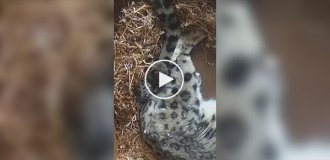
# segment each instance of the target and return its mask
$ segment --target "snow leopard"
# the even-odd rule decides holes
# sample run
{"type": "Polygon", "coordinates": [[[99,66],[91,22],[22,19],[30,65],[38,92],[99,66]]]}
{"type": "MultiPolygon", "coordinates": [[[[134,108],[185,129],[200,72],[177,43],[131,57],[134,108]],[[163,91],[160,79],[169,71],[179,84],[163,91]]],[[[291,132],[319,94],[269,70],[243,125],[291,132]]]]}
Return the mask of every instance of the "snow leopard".
{"type": "MultiPolygon", "coordinates": [[[[166,37],[161,50],[160,59],[170,60],[176,63],[181,69],[184,75],[180,80],[180,71],[172,64],[166,62],[156,68],[171,77],[175,77],[176,80],[169,83],[158,89],[154,90],[156,94],[163,97],[178,92],[180,82],[184,81],[182,89],[177,96],[169,99],[159,99],[151,95],[146,91],[145,86],[141,88],[137,97],[140,108],[140,122],[144,138],[147,143],[153,150],[159,159],[174,160],[181,159],[198,160],[203,159],[207,160],[216,159],[215,155],[216,139],[216,119],[215,114],[216,104],[215,100],[204,101],[200,90],[201,84],[201,75],[196,71],[190,56],[190,52],[194,46],[203,40],[206,36],[205,32],[195,29],[187,29],[183,31],[180,21],[178,19],[174,8],[169,0],[150,0],[154,10],[165,30],[166,37]]],[[[151,81],[156,81],[151,78],[158,76],[150,76],[151,81]]]]}

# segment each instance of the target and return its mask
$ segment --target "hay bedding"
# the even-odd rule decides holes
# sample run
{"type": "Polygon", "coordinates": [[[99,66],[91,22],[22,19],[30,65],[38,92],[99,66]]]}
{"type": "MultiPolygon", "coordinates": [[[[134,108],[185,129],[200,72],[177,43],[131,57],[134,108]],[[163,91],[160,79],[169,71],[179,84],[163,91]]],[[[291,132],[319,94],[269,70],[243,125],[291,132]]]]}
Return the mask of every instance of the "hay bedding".
{"type": "MultiPolygon", "coordinates": [[[[121,15],[115,25],[115,107],[115,125],[116,131],[115,136],[117,145],[115,151],[117,152],[116,159],[155,159],[147,145],[143,142],[138,122],[138,109],[135,102],[134,91],[143,81],[145,69],[159,56],[162,37],[164,32],[159,27],[158,20],[153,13],[151,7],[145,2],[131,2],[128,7],[123,9],[121,15]]],[[[216,25],[215,20],[215,0],[208,1],[202,0],[178,0],[173,3],[175,3],[180,19],[185,26],[198,28],[208,33],[208,41],[205,47],[215,48],[215,29],[216,25]]]]}

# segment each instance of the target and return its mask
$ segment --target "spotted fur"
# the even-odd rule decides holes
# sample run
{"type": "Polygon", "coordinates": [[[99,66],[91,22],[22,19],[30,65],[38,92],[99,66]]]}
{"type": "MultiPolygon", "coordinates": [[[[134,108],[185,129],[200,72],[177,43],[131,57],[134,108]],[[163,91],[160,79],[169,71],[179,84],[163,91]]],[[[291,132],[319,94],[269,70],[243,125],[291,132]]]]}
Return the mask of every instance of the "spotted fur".
{"type": "Polygon", "coordinates": [[[162,87],[157,91],[157,95],[162,97],[171,95],[179,90],[178,85],[184,80],[183,87],[179,94],[173,98],[165,100],[161,100],[149,95],[144,95],[141,97],[147,97],[141,105],[140,119],[145,139],[160,159],[172,160],[177,159],[187,159],[191,160],[210,159],[215,159],[215,147],[216,139],[215,135],[216,131],[215,111],[216,101],[203,101],[201,91],[200,93],[201,79],[200,74],[196,71],[190,56],[190,52],[195,45],[205,38],[205,34],[203,32],[196,30],[181,31],[180,23],[176,17],[175,11],[168,0],[156,0],[152,1],[154,9],[165,29],[167,38],[165,40],[161,52],[160,59],[167,59],[176,62],[185,74],[183,79],[179,70],[169,64],[159,67],[163,73],[165,69],[167,74],[177,80],[162,87]]]}

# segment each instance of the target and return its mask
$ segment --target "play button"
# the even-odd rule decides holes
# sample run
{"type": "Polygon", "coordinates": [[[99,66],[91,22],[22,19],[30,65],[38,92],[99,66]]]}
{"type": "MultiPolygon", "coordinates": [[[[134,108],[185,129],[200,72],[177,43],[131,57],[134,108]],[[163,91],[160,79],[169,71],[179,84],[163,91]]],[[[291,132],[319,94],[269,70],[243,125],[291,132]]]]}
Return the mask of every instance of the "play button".
{"type": "Polygon", "coordinates": [[[174,97],[181,91],[184,82],[183,73],[181,69],[177,64],[172,61],[168,60],[160,60],[151,64],[148,68],[145,74],[145,85],[149,93],[155,97],[161,99],[169,99],[174,97]]]}
{"type": "Polygon", "coordinates": [[[160,88],[165,85],[174,80],[173,78],[166,75],[160,72],[159,73],[159,88],[160,88]]]}

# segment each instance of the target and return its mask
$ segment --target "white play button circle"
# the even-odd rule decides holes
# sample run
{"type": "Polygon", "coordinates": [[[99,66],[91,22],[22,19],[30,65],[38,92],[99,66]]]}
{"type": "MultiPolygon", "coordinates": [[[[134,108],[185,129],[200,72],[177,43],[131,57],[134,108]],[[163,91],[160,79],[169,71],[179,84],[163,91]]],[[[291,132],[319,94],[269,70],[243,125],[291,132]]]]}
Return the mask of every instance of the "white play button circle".
{"type": "Polygon", "coordinates": [[[159,72],[159,86],[158,87],[160,88],[165,85],[174,80],[175,79],[166,75],[161,72],[159,72]]]}
{"type": "Polygon", "coordinates": [[[183,86],[184,80],[184,75],[181,69],[177,64],[172,61],[168,60],[158,60],[160,61],[156,61],[149,66],[145,74],[144,82],[147,89],[150,94],[157,98],[162,99],[169,99],[175,97],[181,90],[183,86]],[[167,74],[158,70],[162,67],[162,68],[167,67],[171,72],[167,74]]]}

